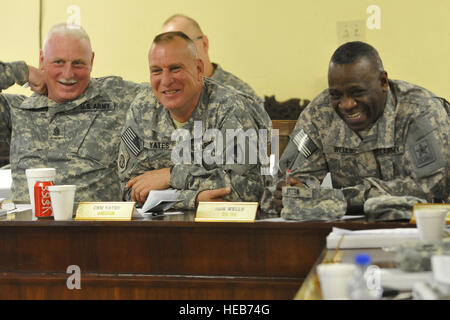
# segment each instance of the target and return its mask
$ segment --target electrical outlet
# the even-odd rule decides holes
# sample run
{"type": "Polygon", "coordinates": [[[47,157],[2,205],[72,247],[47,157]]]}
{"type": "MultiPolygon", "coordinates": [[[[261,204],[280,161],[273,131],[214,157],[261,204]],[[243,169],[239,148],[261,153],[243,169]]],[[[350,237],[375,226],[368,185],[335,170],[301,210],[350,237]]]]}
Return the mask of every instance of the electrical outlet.
{"type": "Polygon", "coordinates": [[[351,41],[365,41],[365,20],[356,20],[354,21],[349,21],[337,22],[337,32],[338,44],[342,44],[351,41]]]}

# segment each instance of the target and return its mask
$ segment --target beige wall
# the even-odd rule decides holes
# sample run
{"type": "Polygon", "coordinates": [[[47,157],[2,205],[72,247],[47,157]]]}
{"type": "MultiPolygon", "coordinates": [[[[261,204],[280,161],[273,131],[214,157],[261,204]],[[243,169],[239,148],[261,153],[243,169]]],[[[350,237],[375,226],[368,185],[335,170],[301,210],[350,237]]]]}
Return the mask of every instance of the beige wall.
{"type": "MultiPolygon", "coordinates": [[[[295,97],[311,99],[327,86],[326,73],[330,56],[339,44],[337,22],[362,21],[361,38],[378,49],[390,78],[409,81],[425,87],[450,100],[450,35],[450,0],[411,1],[407,0],[342,0],[338,1],[280,0],[276,1],[260,0],[176,0],[166,1],[144,0],[43,0],[43,38],[53,24],[77,18],[77,13],[67,11],[73,4],[80,9],[80,21],[90,35],[95,53],[93,76],[120,75],[126,79],[138,82],[148,81],[147,52],[154,36],[160,32],[162,22],[173,13],[183,13],[191,16],[197,20],[210,40],[210,55],[212,59],[250,84],[261,96],[274,94],[279,101],[295,97]],[[380,10],[379,20],[373,20],[375,13],[366,11],[370,5],[377,5],[380,10]],[[374,23],[379,22],[380,29],[368,29],[366,21],[374,23]]],[[[39,0],[1,0],[0,25],[2,35],[0,61],[24,60],[37,66],[38,60],[39,0]]],[[[24,92],[16,85],[7,92],[24,92]]]]}
{"type": "MultiPolygon", "coordinates": [[[[38,65],[39,59],[39,2],[28,0],[0,0],[0,28],[1,32],[0,49],[0,61],[10,62],[12,61],[23,60],[32,65],[38,65]]],[[[5,92],[30,95],[30,91],[17,86],[13,86],[5,92]]]]}

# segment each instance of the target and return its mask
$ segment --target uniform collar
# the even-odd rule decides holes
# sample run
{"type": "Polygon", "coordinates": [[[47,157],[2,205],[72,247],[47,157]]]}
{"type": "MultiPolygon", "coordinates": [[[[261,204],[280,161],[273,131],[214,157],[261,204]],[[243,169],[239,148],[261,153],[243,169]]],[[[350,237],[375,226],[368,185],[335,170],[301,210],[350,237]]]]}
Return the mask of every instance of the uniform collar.
{"type": "Polygon", "coordinates": [[[62,103],[58,103],[50,99],[46,96],[37,94],[33,94],[30,98],[31,99],[28,103],[24,103],[19,107],[22,109],[27,109],[31,110],[45,108],[47,107],[53,109],[52,112],[54,111],[55,113],[63,111],[68,111],[73,109],[85,102],[90,100],[100,94],[100,91],[97,84],[97,80],[91,79],[87,88],[77,99],[70,101],[62,103]]]}
{"type": "MultiPolygon", "coordinates": [[[[155,131],[159,130],[156,128],[165,128],[166,133],[165,134],[170,136],[173,130],[176,130],[176,127],[169,112],[157,99],[152,89],[150,91],[146,97],[144,98],[149,105],[157,106],[151,113],[150,117],[148,118],[149,126],[150,130],[155,131]]],[[[203,116],[205,112],[204,111],[207,107],[208,103],[207,84],[206,86],[207,79],[203,78],[204,81],[202,91],[197,105],[190,117],[185,124],[182,129],[190,130],[190,129],[194,128],[194,121],[201,121],[203,116]]]]}
{"type": "MultiPolygon", "coordinates": [[[[206,112],[209,102],[208,86],[207,83],[209,81],[207,78],[203,78],[203,85],[201,94],[197,105],[190,117],[185,124],[183,128],[184,129],[190,130],[190,129],[194,128],[194,122],[197,121],[203,121],[203,118],[206,112]]],[[[171,120],[171,117],[168,111],[166,109],[166,113],[167,115],[171,120]]]]}

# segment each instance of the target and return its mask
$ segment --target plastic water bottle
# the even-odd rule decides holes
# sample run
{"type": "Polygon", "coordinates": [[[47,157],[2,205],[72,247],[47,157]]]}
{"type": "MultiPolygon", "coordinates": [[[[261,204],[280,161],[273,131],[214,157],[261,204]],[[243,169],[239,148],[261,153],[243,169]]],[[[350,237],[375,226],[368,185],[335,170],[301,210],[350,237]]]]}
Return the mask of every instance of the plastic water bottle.
{"type": "Polygon", "coordinates": [[[380,284],[380,280],[379,267],[371,265],[371,259],[370,255],[366,254],[357,254],[355,257],[355,262],[356,266],[354,274],[349,280],[348,284],[348,288],[349,298],[352,300],[373,300],[380,299],[382,294],[382,289],[380,284]]]}

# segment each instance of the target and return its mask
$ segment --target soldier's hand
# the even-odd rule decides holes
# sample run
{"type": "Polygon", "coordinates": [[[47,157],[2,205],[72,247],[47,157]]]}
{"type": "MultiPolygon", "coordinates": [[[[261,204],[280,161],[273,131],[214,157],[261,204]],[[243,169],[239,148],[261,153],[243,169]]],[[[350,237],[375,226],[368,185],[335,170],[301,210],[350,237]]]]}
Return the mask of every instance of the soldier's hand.
{"type": "MultiPolygon", "coordinates": [[[[282,198],[282,187],[287,186],[286,181],[282,181],[277,184],[276,189],[274,193],[274,199],[273,199],[276,212],[281,214],[282,207],[283,209],[282,198]]],[[[300,179],[292,177],[291,176],[289,180],[290,184],[288,185],[293,186],[301,187],[304,185],[303,184],[300,179]]]]}
{"type": "Polygon", "coordinates": [[[42,95],[47,94],[47,87],[45,81],[44,76],[42,71],[34,67],[30,66],[28,66],[28,82],[32,91],[42,95]]]}
{"type": "Polygon", "coordinates": [[[169,188],[170,176],[170,168],[164,168],[162,169],[154,170],[146,172],[144,174],[137,176],[132,179],[127,183],[126,188],[132,188],[131,194],[132,200],[143,204],[146,200],[148,195],[151,190],[161,190],[169,188]]]}
{"type": "Polygon", "coordinates": [[[232,190],[231,187],[225,187],[223,188],[208,190],[201,191],[198,195],[196,201],[197,205],[200,201],[215,202],[228,201],[222,198],[224,197],[231,193],[232,190]]]}

